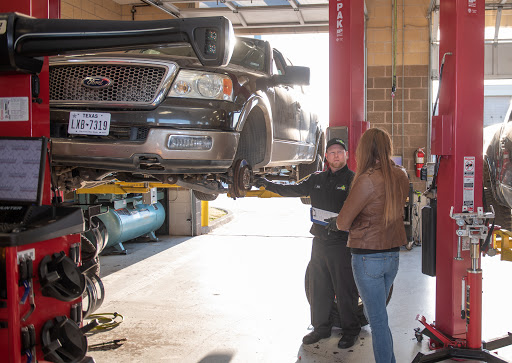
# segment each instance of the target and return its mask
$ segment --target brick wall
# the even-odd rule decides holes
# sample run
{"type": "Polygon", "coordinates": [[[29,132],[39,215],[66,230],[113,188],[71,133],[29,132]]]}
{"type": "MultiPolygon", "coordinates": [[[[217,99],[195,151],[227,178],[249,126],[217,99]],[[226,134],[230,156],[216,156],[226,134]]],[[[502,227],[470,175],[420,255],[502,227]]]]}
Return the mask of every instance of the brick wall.
{"type": "Polygon", "coordinates": [[[393,77],[392,67],[393,57],[393,43],[394,35],[392,27],[392,19],[393,13],[391,0],[366,0],[368,12],[367,33],[367,58],[368,62],[367,77],[367,119],[373,127],[378,127],[387,130],[392,136],[394,155],[403,156],[403,164],[406,168],[416,190],[425,191],[425,183],[415,176],[414,151],[420,147],[427,148],[428,116],[428,78],[429,40],[427,12],[430,4],[430,0],[405,0],[405,7],[402,7],[402,1],[398,1],[397,12],[397,36],[395,61],[396,65],[396,84],[397,88],[394,99],[390,96],[393,77]],[[403,9],[406,17],[402,17],[403,9]]]}
{"type": "Polygon", "coordinates": [[[397,68],[397,90],[393,100],[391,95],[392,75],[392,66],[368,66],[367,117],[373,127],[377,127],[386,130],[392,137],[395,156],[403,156],[403,164],[409,173],[415,189],[423,191],[426,183],[415,177],[414,151],[421,146],[426,151],[427,142],[428,116],[427,102],[428,96],[428,65],[406,65],[404,74],[401,67],[397,68]]]}
{"type": "Polygon", "coordinates": [[[112,20],[126,20],[128,21],[133,19],[138,21],[151,20],[172,19],[172,16],[150,5],[144,6],[120,5],[111,0],[61,0],[61,19],[89,19],[112,20]],[[135,10],[134,14],[131,10],[135,10]]]}
{"type": "Polygon", "coordinates": [[[84,19],[121,20],[122,6],[111,0],[61,0],[61,19],[84,19]]]}
{"type": "MultiPolygon", "coordinates": [[[[171,19],[175,18],[170,15],[159,9],[153,6],[141,6],[133,7],[130,5],[123,5],[122,8],[122,20],[131,20],[133,19],[137,21],[158,20],[171,19]],[[135,13],[132,13],[133,8],[135,11],[135,13]]],[[[179,7],[179,3],[177,6],[179,7]]]]}

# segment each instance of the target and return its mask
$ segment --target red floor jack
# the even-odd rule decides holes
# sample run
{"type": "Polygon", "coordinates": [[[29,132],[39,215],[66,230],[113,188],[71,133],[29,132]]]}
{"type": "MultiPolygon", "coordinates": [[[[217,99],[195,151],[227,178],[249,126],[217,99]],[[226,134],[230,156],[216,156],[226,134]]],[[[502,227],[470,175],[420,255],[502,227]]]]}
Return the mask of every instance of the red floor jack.
{"type": "Polygon", "coordinates": [[[511,362],[498,356],[490,351],[512,344],[512,336],[509,332],[507,336],[481,343],[482,303],[482,285],[481,252],[482,242],[488,240],[489,229],[483,222],[494,218],[494,212],[483,213],[483,208],[479,207],[477,213],[453,213],[453,206],[450,212],[450,217],[455,220],[457,226],[456,235],[458,240],[455,261],[462,261],[461,253],[463,239],[469,240],[471,266],[467,271],[467,275],[462,279],[461,294],[461,317],[466,323],[466,339],[457,339],[446,335],[440,331],[433,325],[427,323],[425,317],[418,314],[417,318],[426,328],[422,331],[416,330],[416,338],[421,342],[423,334],[430,337],[429,347],[436,352],[428,354],[418,353],[413,362],[437,362],[451,358],[459,358],[481,360],[487,362],[511,362]]]}

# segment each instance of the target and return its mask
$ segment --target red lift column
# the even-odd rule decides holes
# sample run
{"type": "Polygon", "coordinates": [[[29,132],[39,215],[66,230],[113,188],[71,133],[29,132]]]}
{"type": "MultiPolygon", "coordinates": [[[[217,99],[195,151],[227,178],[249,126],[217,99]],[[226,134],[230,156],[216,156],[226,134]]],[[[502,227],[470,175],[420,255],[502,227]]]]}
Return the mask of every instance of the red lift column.
{"type": "Polygon", "coordinates": [[[349,156],[348,165],[354,171],[356,167],[355,152],[358,141],[365,130],[369,127],[369,123],[364,121],[365,83],[364,36],[364,1],[336,0],[329,2],[329,61],[330,65],[329,90],[330,100],[329,104],[330,118],[329,123],[330,127],[344,126],[348,128],[348,140],[349,156]]]}
{"type": "MultiPolygon", "coordinates": [[[[3,277],[5,283],[0,282],[4,289],[0,301],[0,362],[15,363],[33,361],[46,362],[45,357],[52,361],[59,354],[52,350],[44,351],[43,345],[51,343],[53,338],[49,333],[57,330],[61,324],[63,330],[76,327],[75,323],[80,325],[82,321],[81,293],[65,298],[57,299],[42,290],[41,266],[58,265],[58,260],[69,261],[68,265],[76,266],[79,262],[80,233],[83,229],[83,218],[81,210],[75,210],[67,218],[57,215],[54,219],[65,222],[55,224],[45,229],[37,229],[41,236],[26,239],[0,232],[0,272],[6,273],[3,277]],[[31,271],[26,274],[31,284],[30,289],[19,284],[22,274],[19,256],[31,256],[31,271]],[[29,337],[30,344],[35,344],[32,348],[22,352],[23,348],[22,336],[29,337]],[[73,257],[72,259],[62,255],[56,256],[61,251],[73,257]],[[24,289],[31,292],[28,297],[22,296],[24,289]],[[72,315],[73,324],[66,317],[72,315]],[[52,227],[62,232],[51,232],[52,227]]],[[[0,137],[50,137],[49,90],[49,81],[48,58],[44,57],[44,64],[38,76],[22,73],[0,74],[0,101],[20,113],[16,116],[0,114],[0,137]]],[[[41,19],[60,18],[60,0],[19,0],[17,1],[1,1],[0,6],[0,13],[16,12],[41,19]]],[[[50,167],[47,159],[42,200],[42,205],[50,205],[52,196],[50,185],[50,167]]],[[[81,331],[71,330],[69,336],[79,339],[87,349],[86,341],[81,331]]],[[[60,336],[68,336],[66,332],[60,336]]]]}
{"type": "MultiPolygon", "coordinates": [[[[442,157],[440,164],[437,183],[438,187],[436,276],[436,328],[446,334],[455,338],[465,337],[466,329],[466,321],[461,318],[462,294],[462,280],[466,275],[466,270],[471,267],[470,251],[463,248],[462,255],[463,260],[455,260],[457,249],[456,223],[449,216],[451,207],[454,206],[454,213],[469,212],[476,212],[478,207],[482,206],[482,174],[484,75],[484,39],[485,9],[483,0],[442,0],[440,4],[440,63],[446,52],[453,55],[446,55],[440,88],[439,109],[439,116],[433,120],[433,138],[432,153],[442,157]],[[465,168],[474,162],[473,187],[465,182],[465,168]]],[[[481,338],[477,337],[474,341],[479,346],[467,346],[471,348],[480,348],[481,338]]],[[[472,306],[471,312],[476,321],[477,306],[472,306]]],[[[479,292],[472,290],[472,294],[481,294],[481,287],[479,292]]]]}
{"type": "MultiPolygon", "coordinates": [[[[50,136],[49,115],[49,81],[48,59],[46,56],[45,61],[42,69],[39,75],[39,86],[40,90],[38,98],[44,100],[41,104],[32,99],[32,93],[33,87],[31,74],[22,74],[0,75],[0,98],[19,98],[28,97],[28,119],[15,121],[7,121],[0,119],[0,123],[1,127],[0,136],[33,137],[50,136]]],[[[19,1],[2,1],[0,4],[0,13],[16,12],[41,19],[60,18],[60,0],[21,0],[19,1]]],[[[45,173],[45,188],[42,203],[46,205],[51,204],[50,176],[50,172],[45,173]]]]}
{"type": "MultiPolygon", "coordinates": [[[[49,82],[47,57],[39,75],[40,83],[40,89],[39,98],[45,101],[40,103],[32,101],[32,86],[31,75],[19,73],[0,77],[0,97],[29,97],[29,114],[27,120],[11,121],[4,121],[0,120],[2,127],[0,132],[1,136],[34,137],[44,136],[49,137],[49,82]]],[[[2,1],[0,4],[0,13],[16,12],[41,19],[47,19],[52,18],[56,19],[60,17],[60,0],[21,0],[19,1],[2,1]]],[[[43,199],[43,204],[49,204],[49,199],[47,203],[43,199]]]]}

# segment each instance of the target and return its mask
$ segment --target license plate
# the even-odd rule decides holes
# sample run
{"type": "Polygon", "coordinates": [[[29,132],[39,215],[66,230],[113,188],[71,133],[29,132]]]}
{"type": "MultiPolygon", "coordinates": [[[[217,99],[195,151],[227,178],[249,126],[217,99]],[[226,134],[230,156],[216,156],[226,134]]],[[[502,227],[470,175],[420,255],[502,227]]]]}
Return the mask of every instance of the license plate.
{"type": "Polygon", "coordinates": [[[70,116],[69,120],[68,131],[69,134],[96,135],[108,135],[109,133],[111,113],[102,113],[80,112],[70,112],[70,116]]]}

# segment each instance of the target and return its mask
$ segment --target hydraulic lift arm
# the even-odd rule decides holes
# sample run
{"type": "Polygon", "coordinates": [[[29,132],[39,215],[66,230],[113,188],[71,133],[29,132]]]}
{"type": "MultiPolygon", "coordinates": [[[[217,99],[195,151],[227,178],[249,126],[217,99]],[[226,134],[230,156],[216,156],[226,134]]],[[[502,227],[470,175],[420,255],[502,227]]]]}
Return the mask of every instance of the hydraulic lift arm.
{"type": "Polygon", "coordinates": [[[56,19],[37,19],[14,13],[0,14],[0,72],[19,72],[38,73],[41,69],[43,61],[37,57],[52,55],[74,53],[99,49],[117,50],[131,48],[143,45],[161,45],[173,43],[190,43],[202,64],[210,66],[224,66],[229,62],[234,47],[234,32],[230,21],[223,17],[210,17],[190,19],[177,19],[139,22],[88,20],[56,19]]]}

